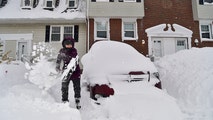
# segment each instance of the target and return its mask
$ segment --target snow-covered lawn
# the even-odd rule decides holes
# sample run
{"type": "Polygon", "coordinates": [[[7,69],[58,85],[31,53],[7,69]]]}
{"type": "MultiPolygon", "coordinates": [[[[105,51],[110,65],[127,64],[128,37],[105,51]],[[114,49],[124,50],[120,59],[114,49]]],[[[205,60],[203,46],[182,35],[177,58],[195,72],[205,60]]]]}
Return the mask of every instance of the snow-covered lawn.
{"type": "MultiPolygon", "coordinates": [[[[113,80],[112,85],[116,94],[105,99],[98,99],[103,104],[97,105],[93,100],[89,98],[89,93],[83,83],[82,86],[82,101],[81,99],[82,108],[79,112],[74,106],[72,83],[70,86],[70,105],[60,103],[60,82],[54,82],[57,84],[51,84],[47,81],[52,79],[55,76],[44,77],[43,82],[39,79],[42,79],[41,75],[44,71],[48,72],[43,76],[48,76],[49,74],[54,68],[54,64],[47,64],[46,61],[41,62],[37,67],[37,72],[30,73],[22,62],[15,61],[10,64],[6,64],[4,63],[0,64],[0,120],[59,120],[141,120],[170,120],[181,119],[183,113],[184,120],[213,120],[213,64],[212,60],[213,52],[213,48],[204,48],[200,49],[196,48],[191,48],[193,49],[181,51],[173,55],[167,56],[164,57],[155,63],[160,74],[163,86],[163,90],[160,90],[150,85],[143,82],[134,82],[130,83],[123,81],[119,81],[113,80]],[[39,82],[32,82],[37,78],[39,82]],[[31,81],[29,80],[29,76],[31,76],[31,81]]],[[[83,79],[82,82],[86,82],[83,79]]]]}

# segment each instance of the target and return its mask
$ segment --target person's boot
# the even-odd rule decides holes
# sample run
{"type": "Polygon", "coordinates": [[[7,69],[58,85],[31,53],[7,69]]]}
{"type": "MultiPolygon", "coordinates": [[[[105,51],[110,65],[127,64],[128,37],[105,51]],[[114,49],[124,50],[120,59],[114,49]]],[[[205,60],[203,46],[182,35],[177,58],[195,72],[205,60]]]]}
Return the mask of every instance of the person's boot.
{"type": "Polygon", "coordinates": [[[75,98],[76,108],[79,109],[81,108],[80,102],[80,98],[75,98]]]}

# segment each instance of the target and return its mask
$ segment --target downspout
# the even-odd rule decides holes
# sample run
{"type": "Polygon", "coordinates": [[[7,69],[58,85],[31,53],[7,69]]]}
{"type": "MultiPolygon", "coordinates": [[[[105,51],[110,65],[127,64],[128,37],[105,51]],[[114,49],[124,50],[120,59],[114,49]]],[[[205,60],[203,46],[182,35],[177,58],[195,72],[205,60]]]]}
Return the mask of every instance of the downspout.
{"type": "Polygon", "coordinates": [[[87,40],[86,44],[87,42],[86,52],[90,51],[89,50],[89,44],[90,38],[89,40],[90,36],[89,34],[90,30],[90,26],[89,15],[89,2],[91,1],[87,0],[86,0],[87,2],[87,7],[86,14],[87,28],[87,40]]]}

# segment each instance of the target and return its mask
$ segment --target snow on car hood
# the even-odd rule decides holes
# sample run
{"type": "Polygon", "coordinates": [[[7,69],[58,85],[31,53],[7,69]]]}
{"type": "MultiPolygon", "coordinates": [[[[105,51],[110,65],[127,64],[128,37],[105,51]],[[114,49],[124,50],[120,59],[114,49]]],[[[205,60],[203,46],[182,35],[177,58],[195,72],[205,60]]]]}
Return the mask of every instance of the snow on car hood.
{"type": "Polygon", "coordinates": [[[99,41],[94,44],[91,48],[88,53],[83,56],[81,60],[83,67],[83,73],[82,75],[88,79],[93,79],[93,80],[97,82],[103,81],[107,81],[107,76],[110,75],[120,75],[127,74],[131,71],[150,71],[151,73],[156,72],[157,72],[157,70],[154,65],[150,60],[151,59],[147,58],[141,54],[131,46],[125,43],[113,41],[99,41]]]}

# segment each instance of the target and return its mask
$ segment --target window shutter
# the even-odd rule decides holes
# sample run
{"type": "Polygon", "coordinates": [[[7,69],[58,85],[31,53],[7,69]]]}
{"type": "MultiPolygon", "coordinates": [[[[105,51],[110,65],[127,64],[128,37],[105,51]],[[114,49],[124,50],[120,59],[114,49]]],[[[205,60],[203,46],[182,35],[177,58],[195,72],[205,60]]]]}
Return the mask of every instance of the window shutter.
{"type": "Polygon", "coordinates": [[[118,0],[119,2],[123,2],[123,0],[118,0]]]}
{"type": "Polygon", "coordinates": [[[109,2],[114,2],[114,0],[109,0],[109,2]]]}
{"type": "Polygon", "coordinates": [[[96,0],[91,0],[91,2],[96,2],[96,0]]]}
{"type": "Polygon", "coordinates": [[[204,4],[204,1],[203,0],[199,0],[199,4],[202,5],[204,4]]]}
{"type": "Polygon", "coordinates": [[[141,2],[141,0],[136,0],[136,2],[141,2]]]}
{"type": "Polygon", "coordinates": [[[45,40],[45,42],[49,42],[50,40],[50,26],[48,24],[46,27],[45,40]]]}
{"type": "Polygon", "coordinates": [[[74,38],[77,43],[79,40],[79,27],[80,26],[76,25],[74,27],[74,38]]]}

